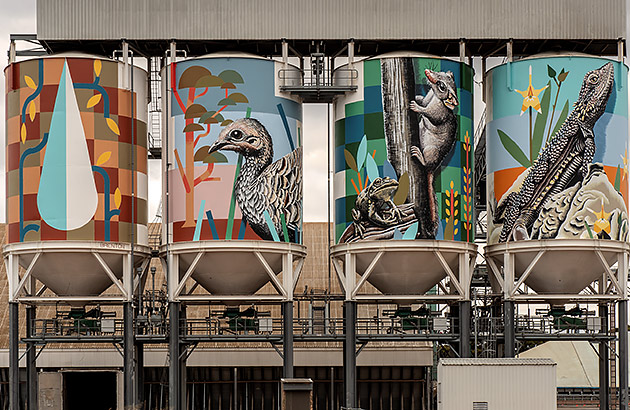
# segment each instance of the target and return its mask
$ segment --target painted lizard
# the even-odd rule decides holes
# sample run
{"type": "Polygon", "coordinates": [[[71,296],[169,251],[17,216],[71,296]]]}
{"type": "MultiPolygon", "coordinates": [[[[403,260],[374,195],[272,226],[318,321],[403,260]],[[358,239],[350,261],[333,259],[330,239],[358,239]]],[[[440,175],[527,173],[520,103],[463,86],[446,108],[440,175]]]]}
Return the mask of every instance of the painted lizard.
{"type": "Polygon", "coordinates": [[[498,242],[529,239],[529,231],[546,200],[571,185],[577,176],[583,178],[587,175],[588,165],[592,162],[595,152],[595,146],[593,129],[595,124],[604,112],[613,87],[614,73],[613,63],[609,62],[598,69],[590,71],[585,75],[578,97],[573,109],[558,131],[550,139],[530,169],[521,186],[510,194],[498,205],[494,215],[494,223],[503,225],[498,242]]]}

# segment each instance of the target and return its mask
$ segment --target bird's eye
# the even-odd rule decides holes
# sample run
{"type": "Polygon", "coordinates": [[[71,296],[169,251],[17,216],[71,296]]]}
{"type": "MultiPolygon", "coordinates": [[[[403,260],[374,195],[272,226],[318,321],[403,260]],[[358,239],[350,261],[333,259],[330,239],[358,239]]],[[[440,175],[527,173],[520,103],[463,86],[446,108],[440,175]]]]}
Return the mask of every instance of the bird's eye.
{"type": "Polygon", "coordinates": [[[437,83],[438,90],[441,92],[446,92],[446,87],[444,83],[445,82],[439,81],[437,83]]]}
{"type": "Polygon", "coordinates": [[[257,138],[255,137],[250,137],[247,141],[247,143],[251,144],[255,144],[257,142],[257,138]]]}
{"type": "Polygon", "coordinates": [[[234,130],[230,132],[230,137],[233,139],[242,139],[243,135],[242,131],[238,130],[234,130]]]}
{"type": "Polygon", "coordinates": [[[598,82],[599,78],[600,77],[596,74],[592,74],[589,78],[588,81],[592,84],[596,84],[598,82]]]}

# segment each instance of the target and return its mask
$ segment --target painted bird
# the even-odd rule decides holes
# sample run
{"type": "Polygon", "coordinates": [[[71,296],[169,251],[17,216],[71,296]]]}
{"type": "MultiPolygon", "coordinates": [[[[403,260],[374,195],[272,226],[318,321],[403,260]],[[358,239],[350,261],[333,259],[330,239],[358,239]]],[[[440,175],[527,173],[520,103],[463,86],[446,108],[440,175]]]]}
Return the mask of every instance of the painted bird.
{"type": "Polygon", "coordinates": [[[272,139],[265,127],[258,120],[251,118],[243,118],[235,121],[224,128],[209,149],[208,153],[220,150],[231,150],[243,155],[245,159],[235,183],[235,191],[236,199],[246,220],[255,232],[264,240],[274,240],[263,212],[267,211],[280,240],[284,238],[281,216],[284,214],[290,242],[295,242],[301,218],[302,182],[302,147],[298,148],[272,163],[273,155],[273,144],[272,139]]]}

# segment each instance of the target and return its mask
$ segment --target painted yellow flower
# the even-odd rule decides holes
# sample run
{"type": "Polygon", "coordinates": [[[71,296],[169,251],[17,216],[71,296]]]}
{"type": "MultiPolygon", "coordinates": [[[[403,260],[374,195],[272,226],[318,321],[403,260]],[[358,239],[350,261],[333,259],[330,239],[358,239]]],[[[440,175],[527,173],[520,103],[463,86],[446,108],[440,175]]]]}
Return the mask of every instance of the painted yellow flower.
{"type": "Polygon", "coordinates": [[[624,177],[627,177],[628,173],[629,164],[628,163],[628,150],[626,146],[625,153],[623,156],[621,156],[623,163],[623,167],[621,168],[624,177]]]}
{"type": "Polygon", "coordinates": [[[529,66],[529,84],[527,90],[523,91],[517,90],[515,88],[515,91],[522,95],[524,99],[521,110],[521,115],[530,107],[537,111],[539,113],[541,113],[541,105],[538,96],[540,93],[548,87],[548,85],[540,89],[534,89],[532,85],[532,68],[533,67],[529,66]]]}
{"type": "Polygon", "coordinates": [[[601,211],[599,212],[595,212],[593,211],[597,219],[594,223],[593,230],[598,234],[604,231],[610,235],[611,228],[610,223],[608,219],[612,213],[605,212],[604,207],[603,201],[602,200],[601,211]]]}

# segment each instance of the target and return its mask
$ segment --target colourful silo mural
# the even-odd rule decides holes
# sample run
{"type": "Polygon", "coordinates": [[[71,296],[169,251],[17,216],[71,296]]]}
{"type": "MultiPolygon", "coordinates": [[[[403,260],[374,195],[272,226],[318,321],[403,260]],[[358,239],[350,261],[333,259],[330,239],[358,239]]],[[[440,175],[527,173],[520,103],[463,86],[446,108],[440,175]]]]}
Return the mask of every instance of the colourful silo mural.
{"type": "Polygon", "coordinates": [[[336,240],[341,243],[366,240],[425,239],[474,241],[473,214],[473,142],[472,97],[473,71],[468,65],[450,60],[427,57],[389,55],[356,63],[352,66],[359,72],[358,91],[339,98],[335,104],[335,166],[334,187],[336,240]]]}
{"type": "Polygon", "coordinates": [[[169,82],[168,87],[172,90],[167,117],[169,141],[168,160],[173,166],[169,171],[169,242],[208,240],[263,240],[301,243],[302,219],[302,163],[301,130],[302,108],[299,102],[279,92],[277,82],[280,63],[260,58],[226,57],[209,57],[188,60],[169,65],[163,75],[169,82]]]}
{"type": "Polygon", "coordinates": [[[136,90],[129,89],[132,82],[122,63],[98,58],[48,57],[11,64],[5,69],[7,98],[7,216],[9,243],[58,240],[103,241],[147,243],[146,73],[134,67],[136,90]]]}
{"type": "Polygon", "coordinates": [[[487,134],[488,233],[489,243],[531,239],[605,239],[628,240],[628,136],[627,69],[623,64],[600,58],[580,56],[559,56],[527,59],[496,67],[487,74],[488,117],[487,134]]]}

